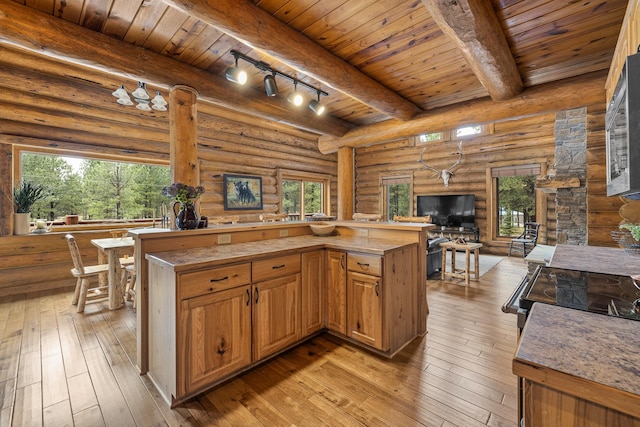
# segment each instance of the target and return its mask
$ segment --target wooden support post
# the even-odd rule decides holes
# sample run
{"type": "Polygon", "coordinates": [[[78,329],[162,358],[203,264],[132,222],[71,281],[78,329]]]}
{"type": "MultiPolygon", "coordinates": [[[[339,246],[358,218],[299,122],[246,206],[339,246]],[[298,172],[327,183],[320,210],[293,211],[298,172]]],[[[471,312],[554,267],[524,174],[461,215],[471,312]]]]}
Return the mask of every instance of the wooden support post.
{"type": "Polygon", "coordinates": [[[13,234],[13,214],[14,210],[13,201],[13,178],[12,174],[13,168],[13,145],[0,143],[0,218],[5,219],[0,222],[0,236],[8,236],[13,234]]]}
{"type": "Polygon", "coordinates": [[[354,156],[353,149],[349,147],[342,147],[338,149],[338,171],[337,175],[338,185],[337,195],[338,200],[337,215],[337,220],[351,220],[354,212],[354,156]]]}
{"type": "Polygon", "coordinates": [[[199,185],[199,167],[197,149],[197,91],[189,86],[177,85],[172,88],[169,95],[170,149],[170,165],[172,182],[181,182],[190,185],[199,185]]]}

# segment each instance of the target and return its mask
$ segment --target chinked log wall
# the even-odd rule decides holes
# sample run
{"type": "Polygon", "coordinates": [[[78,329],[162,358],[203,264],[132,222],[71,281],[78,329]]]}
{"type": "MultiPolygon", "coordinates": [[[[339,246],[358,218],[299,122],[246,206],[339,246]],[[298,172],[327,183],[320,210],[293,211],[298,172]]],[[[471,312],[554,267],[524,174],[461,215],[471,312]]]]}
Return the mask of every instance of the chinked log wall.
{"type": "MultiPolygon", "coordinates": [[[[417,161],[423,148],[428,147],[425,154],[426,163],[438,169],[448,168],[456,160],[457,141],[435,142],[414,145],[412,138],[356,149],[356,211],[371,213],[381,212],[380,195],[380,180],[381,176],[409,175],[413,177],[413,200],[415,205],[416,195],[428,195],[473,193],[476,197],[476,223],[481,232],[480,237],[487,252],[504,254],[507,241],[491,241],[487,218],[487,168],[493,163],[519,162],[537,158],[547,158],[549,168],[553,168],[555,160],[555,113],[552,113],[496,123],[492,134],[463,139],[463,164],[456,169],[448,187],[431,171],[424,169],[417,161]]],[[[602,246],[616,246],[608,233],[616,228],[620,218],[618,212],[621,203],[618,198],[606,197],[605,150],[604,117],[605,104],[601,103],[587,106],[587,176],[588,198],[588,244],[602,246]]],[[[547,198],[547,222],[544,230],[543,243],[555,245],[556,223],[555,194],[548,194],[547,198]]],[[[439,131],[439,129],[425,129],[425,133],[439,131]]]]}

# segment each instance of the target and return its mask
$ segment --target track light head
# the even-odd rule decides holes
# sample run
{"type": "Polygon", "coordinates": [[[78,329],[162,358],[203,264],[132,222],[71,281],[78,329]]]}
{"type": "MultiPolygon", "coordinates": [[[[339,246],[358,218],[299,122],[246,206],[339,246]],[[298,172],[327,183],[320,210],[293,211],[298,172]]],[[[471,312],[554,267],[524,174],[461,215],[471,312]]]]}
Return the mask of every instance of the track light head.
{"type": "Polygon", "coordinates": [[[247,82],[248,78],[246,71],[242,70],[238,67],[238,56],[234,54],[235,60],[235,67],[228,67],[225,72],[226,79],[230,81],[238,84],[243,85],[247,82]]]}
{"type": "Polygon", "coordinates": [[[309,108],[317,115],[322,115],[325,111],[325,106],[320,103],[319,101],[315,100],[311,100],[309,104],[309,108]]]}
{"type": "Polygon", "coordinates": [[[244,85],[247,81],[248,77],[246,71],[242,70],[237,67],[228,67],[225,73],[226,79],[234,83],[239,83],[237,84],[244,85]]]}
{"type": "Polygon", "coordinates": [[[304,100],[303,97],[297,90],[297,81],[294,81],[294,91],[289,93],[288,98],[287,96],[288,101],[296,106],[301,106],[304,100]]]}
{"type": "Polygon", "coordinates": [[[264,81],[264,85],[267,96],[272,97],[277,95],[278,94],[278,90],[275,78],[275,72],[273,75],[269,75],[265,76],[264,81]]]}

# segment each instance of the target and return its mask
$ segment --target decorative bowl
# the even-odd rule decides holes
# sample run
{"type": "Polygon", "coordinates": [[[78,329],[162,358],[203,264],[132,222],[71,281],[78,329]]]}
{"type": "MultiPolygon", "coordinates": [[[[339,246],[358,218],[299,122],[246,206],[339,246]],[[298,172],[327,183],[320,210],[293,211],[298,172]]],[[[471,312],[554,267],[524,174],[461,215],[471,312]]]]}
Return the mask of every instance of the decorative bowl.
{"type": "Polygon", "coordinates": [[[319,223],[310,223],[309,225],[313,233],[318,236],[327,236],[331,234],[334,230],[335,229],[335,225],[331,224],[319,223]]]}

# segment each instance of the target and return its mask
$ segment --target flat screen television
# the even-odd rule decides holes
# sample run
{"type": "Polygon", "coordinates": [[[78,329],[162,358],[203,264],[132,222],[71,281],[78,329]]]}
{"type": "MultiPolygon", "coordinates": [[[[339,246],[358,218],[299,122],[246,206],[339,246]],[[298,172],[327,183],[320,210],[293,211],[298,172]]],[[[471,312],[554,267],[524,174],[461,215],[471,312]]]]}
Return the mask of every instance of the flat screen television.
{"type": "Polygon", "coordinates": [[[464,194],[462,195],[445,195],[423,196],[417,196],[417,215],[422,216],[431,215],[432,223],[441,226],[454,227],[458,227],[462,226],[470,228],[474,226],[475,220],[475,194],[464,194]]]}

